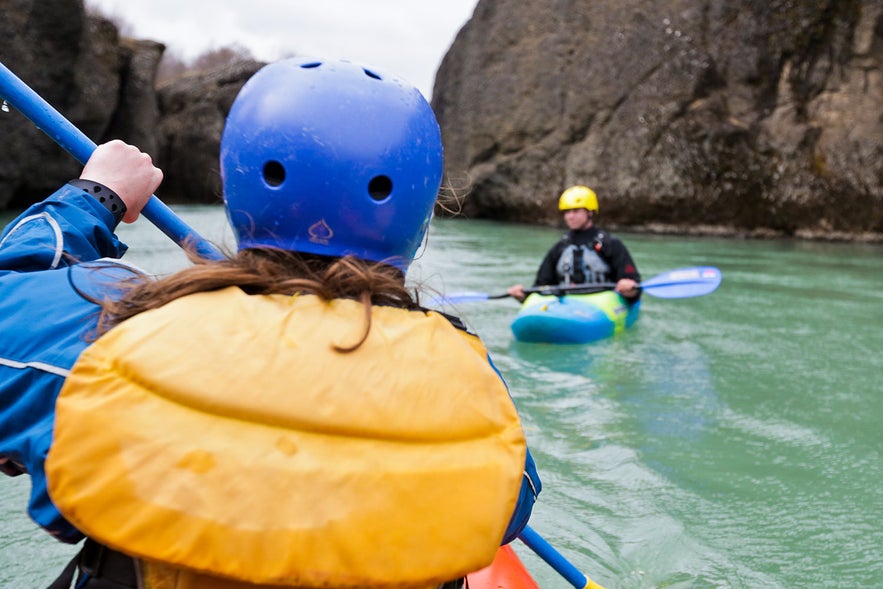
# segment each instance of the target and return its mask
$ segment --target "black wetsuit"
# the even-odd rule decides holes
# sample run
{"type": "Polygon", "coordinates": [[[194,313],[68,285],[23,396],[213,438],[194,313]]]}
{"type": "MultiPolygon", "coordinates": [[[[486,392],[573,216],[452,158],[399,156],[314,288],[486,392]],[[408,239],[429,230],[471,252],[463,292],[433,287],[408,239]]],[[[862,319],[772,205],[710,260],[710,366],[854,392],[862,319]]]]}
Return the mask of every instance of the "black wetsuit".
{"type": "Polygon", "coordinates": [[[622,242],[602,229],[593,226],[587,229],[569,231],[548,252],[542,262],[536,276],[533,286],[560,285],[571,285],[616,282],[624,277],[640,282],[640,275],[628,250],[622,242]]]}

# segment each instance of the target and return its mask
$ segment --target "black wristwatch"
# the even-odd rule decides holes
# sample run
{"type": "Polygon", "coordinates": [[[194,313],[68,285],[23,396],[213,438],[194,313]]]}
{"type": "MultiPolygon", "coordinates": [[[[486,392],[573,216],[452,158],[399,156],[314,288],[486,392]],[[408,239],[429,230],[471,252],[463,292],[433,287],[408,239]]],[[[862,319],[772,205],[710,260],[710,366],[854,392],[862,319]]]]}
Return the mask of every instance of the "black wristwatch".
{"type": "Polygon", "coordinates": [[[89,180],[81,179],[74,179],[67,183],[82,190],[90,195],[105,207],[114,216],[114,228],[120,223],[125,215],[127,208],[125,204],[119,196],[113,191],[100,183],[89,180]]]}

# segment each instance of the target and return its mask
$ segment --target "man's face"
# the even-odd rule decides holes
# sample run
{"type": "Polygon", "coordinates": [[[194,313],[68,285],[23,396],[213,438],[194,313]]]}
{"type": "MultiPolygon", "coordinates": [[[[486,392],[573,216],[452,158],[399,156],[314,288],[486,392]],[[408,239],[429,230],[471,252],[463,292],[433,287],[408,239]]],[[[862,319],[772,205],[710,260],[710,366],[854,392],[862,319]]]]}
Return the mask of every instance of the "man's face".
{"type": "Polygon", "coordinates": [[[591,226],[592,222],[592,214],[586,209],[571,209],[563,212],[565,222],[570,230],[576,230],[585,229],[591,226]]]}

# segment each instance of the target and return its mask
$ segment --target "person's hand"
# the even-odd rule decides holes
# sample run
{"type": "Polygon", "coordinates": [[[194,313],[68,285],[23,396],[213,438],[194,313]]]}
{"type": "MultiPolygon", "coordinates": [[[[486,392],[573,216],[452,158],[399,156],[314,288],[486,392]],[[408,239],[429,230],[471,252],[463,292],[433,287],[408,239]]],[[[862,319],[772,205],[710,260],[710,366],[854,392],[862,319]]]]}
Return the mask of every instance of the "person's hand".
{"type": "Polygon", "coordinates": [[[628,278],[622,278],[616,283],[615,291],[619,293],[626,298],[634,298],[638,296],[639,291],[638,284],[635,280],[628,278]]]}
{"type": "Polygon", "coordinates": [[[163,172],[153,165],[151,157],[137,148],[118,140],[113,140],[97,147],[83,168],[80,178],[102,184],[116,193],[125,204],[127,208],[123,221],[130,224],[136,221],[141,211],[160,184],[163,178],[163,172]]]}
{"type": "Polygon", "coordinates": [[[523,301],[526,295],[525,296],[524,288],[522,284],[517,284],[512,286],[507,289],[507,294],[512,297],[520,301],[523,301]]]}

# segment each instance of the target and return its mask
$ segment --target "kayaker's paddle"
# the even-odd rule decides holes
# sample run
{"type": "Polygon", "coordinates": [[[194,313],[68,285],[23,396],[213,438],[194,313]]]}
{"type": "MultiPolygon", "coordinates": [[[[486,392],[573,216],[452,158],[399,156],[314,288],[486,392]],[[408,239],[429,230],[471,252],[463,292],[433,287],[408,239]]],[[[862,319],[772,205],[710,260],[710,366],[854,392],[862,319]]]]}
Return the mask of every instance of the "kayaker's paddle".
{"type": "Polygon", "coordinates": [[[525,526],[518,538],[577,589],[604,589],[601,585],[597,584],[582,573],[559,552],[529,526],[525,526]]]}
{"type": "MultiPolygon", "coordinates": [[[[96,144],[65,118],[4,65],[0,61],[0,99],[20,112],[81,163],[85,164],[96,148],[96,144]]],[[[215,246],[203,238],[155,196],[151,197],[142,212],[148,220],[179,245],[191,243],[202,257],[219,260],[222,256],[215,246]]]]}
{"type": "MultiPolygon", "coordinates": [[[[711,293],[720,285],[722,278],[721,271],[714,267],[703,266],[677,269],[656,276],[639,284],[640,289],[650,295],[660,298],[685,298],[701,296],[711,293]]],[[[617,283],[596,283],[590,284],[559,286],[546,286],[524,289],[525,294],[539,293],[543,295],[560,296],[567,294],[584,294],[614,289],[617,283]]],[[[492,295],[480,292],[464,292],[440,297],[434,302],[455,304],[507,298],[512,295],[505,293],[492,295]]]]}

